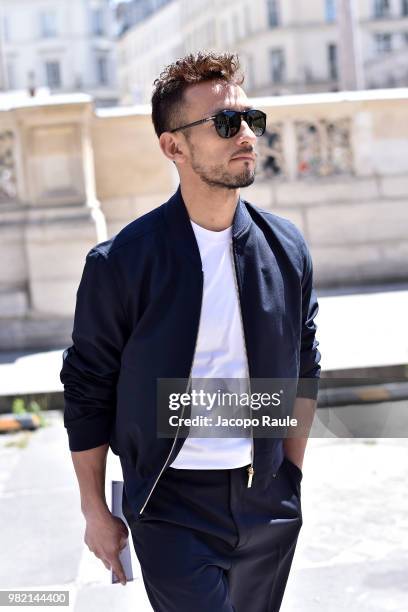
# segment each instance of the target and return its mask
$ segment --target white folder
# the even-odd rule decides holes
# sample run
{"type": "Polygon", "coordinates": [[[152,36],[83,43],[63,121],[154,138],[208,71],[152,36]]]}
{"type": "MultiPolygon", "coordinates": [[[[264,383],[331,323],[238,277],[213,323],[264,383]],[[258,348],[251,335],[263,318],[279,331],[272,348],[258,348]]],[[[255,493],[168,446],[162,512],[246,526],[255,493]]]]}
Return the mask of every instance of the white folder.
{"type": "MultiPolygon", "coordinates": [[[[130,546],[129,541],[131,537],[130,529],[124,516],[122,510],[123,485],[124,485],[123,481],[111,480],[111,513],[115,516],[121,518],[127,526],[129,530],[129,537],[126,545],[119,554],[119,558],[122,564],[126,577],[127,581],[131,581],[134,580],[132,566],[130,546]]],[[[111,584],[120,582],[113,570],[111,568],[111,584]]]]}

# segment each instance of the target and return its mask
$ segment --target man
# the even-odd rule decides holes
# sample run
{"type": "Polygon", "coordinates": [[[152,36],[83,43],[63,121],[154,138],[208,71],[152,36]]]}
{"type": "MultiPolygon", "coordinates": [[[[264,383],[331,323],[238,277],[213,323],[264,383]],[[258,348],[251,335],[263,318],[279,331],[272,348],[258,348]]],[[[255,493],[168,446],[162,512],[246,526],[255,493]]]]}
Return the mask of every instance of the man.
{"type": "Polygon", "coordinates": [[[108,448],[120,456],[125,486],[123,505],[150,602],[156,612],[275,612],[280,608],[302,520],[300,492],[303,457],[315,408],[320,370],[314,319],[319,307],[313,289],[311,257],[302,235],[291,222],[242,200],[239,189],[254,183],[257,138],[265,131],[265,115],[250,104],[241,86],[238,57],[230,54],[200,53],[184,57],[166,68],[154,84],[152,119],[163,154],[175,164],[181,181],[176,193],[164,204],[129,224],[113,238],[94,247],[88,254],[77,296],[72,345],[65,351],[61,379],[65,386],[65,424],[81,494],[81,507],[86,520],[85,543],[126,584],[118,555],[129,534],[124,523],[110,514],[104,495],[105,465],[108,448]],[[174,435],[173,439],[158,436],[156,403],[159,379],[173,380],[178,390],[193,390],[193,379],[261,380],[288,379],[296,381],[293,411],[306,425],[306,435],[293,437],[249,436],[238,430],[232,435],[218,438],[174,435]],[[179,382],[189,381],[185,389],[179,382]]]}

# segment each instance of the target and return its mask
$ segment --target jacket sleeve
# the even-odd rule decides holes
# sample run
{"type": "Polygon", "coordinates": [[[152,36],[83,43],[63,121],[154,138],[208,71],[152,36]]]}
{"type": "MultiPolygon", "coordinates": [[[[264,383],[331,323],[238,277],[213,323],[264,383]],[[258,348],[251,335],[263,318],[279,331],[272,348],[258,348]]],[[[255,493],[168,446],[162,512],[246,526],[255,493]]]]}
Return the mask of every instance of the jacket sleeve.
{"type": "Polygon", "coordinates": [[[296,396],[314,399],[317,398],[321,368],[319,364],[321,357],[318,347],[319,343],[316,337],[316,331],[317,327],[314,320],[318,312],[319,307],[315,291],[313,287],[313,265],[311,256],[305,241],[302,236],[303,270],[302,285],[302,320],[299,377],[296,396]]]}
{"type": "Polygon", "coordinates": [[[63,365],[60,374],[60,379],[64,386],[64,424],[67,430],[70,451],[78,451],[91,449],[109,442],[116,409],[116,386],[120,368],[121,354],[127,337],[125,313],[120,298],[120,294],[111,265],[104,253],[97,251],[96,247],[88,253],[76,297],[76,304],[72,337],[73,343],[63,352],[63,365]]]}

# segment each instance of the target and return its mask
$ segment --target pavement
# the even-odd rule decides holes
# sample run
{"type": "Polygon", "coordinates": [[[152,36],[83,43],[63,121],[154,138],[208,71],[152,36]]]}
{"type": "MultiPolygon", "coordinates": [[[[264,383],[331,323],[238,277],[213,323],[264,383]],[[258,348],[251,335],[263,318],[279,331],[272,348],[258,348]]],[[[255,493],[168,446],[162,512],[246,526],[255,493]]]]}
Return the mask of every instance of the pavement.
{"type": "MultiPolygon", "coordinates": [[[[93,555],[83,542],[85,524],[80,508],[79,492],[68,446],[68,439],[63,423],[63,412],[51,410],[46,412],[47,426],[36,431],[0,435],[0,538],[3,561],[0,565],[0,589],[69,590],[70,604],[68,609],[77,612],[109,612],[113,611],[152,612],[145,593],[136,556],[132,549],[135,580],[124,586],[110,583],[110,574],[100,560],[93,555]],[[7,563],[4,563],[4,551],[7,551],[7,563]]],[[[106,476],[107,494],[111,480],[123,480],[118,458],[109,451],[106,476]]]]}
{"type": "MultiPolygon", "coordinates": [[[[408,297],[408,283],[383,286],[355,287],[349,290],[341,289],[323,290],[317,291],[319,310],[317,317],[319,348],[322,355],[321,366],[323,371],[343,371],[360,368],[369,369],[404,364],[408,364],[408,338],[407,327],[408,297]]],[[[62,366],[62,352],[65,346],[56,350],[46,351],[20,351],[0,353],[0,396],[7,396],[19,394],[61,392],[63,388],[58,376],[62,366]]]]}
{"type": "MultiPolygon", "coordinates": [[[[408,497],[405,493],[408,476],[408,438],[367,439],[335,438],[328,430],[327,437],[310,438],[303,463],[302,498],[303,522],[281,612],[407,612],[408,606],[408,497]]],[[[48,425],[35,432],[22,432],[0,436],[0,535],[2,555],[0,567],[0,589],[69,590],[71,611],[78,612],[152,612],[141,578],[139,565],[131,545],[135,580],[124,586],[110,583],[110,574],[83,542],[85,524],[81,513],[78,489],[69,451],[61,412],[50,410],[47,414],[48,425]]],[[[107,490],[112,479],[121,479],[120,465],[116,456],[109,452],[107,467],[107,490]]]]}

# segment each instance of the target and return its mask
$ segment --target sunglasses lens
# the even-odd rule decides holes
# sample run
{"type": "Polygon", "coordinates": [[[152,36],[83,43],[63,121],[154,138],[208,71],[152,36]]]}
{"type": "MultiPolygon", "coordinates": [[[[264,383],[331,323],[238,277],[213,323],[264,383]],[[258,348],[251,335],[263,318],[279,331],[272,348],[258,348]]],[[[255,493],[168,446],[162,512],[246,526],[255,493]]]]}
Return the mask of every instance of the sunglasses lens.
{"type": "MultiPolygon", "coordinates": [[[[229,138],[234,136],[239,132],[241,124],[241,112],[225,110],[219,113],[215,117],[214,122],[217,133],[223,138],[229,138]]],[[[264,134],[266,127],[266,114],[258,110],[249,110],[246,115],[248,124],[256,136],[260,136],[264,134]]]]}
{"type": "Polygon", "coordinates": [[[221,113],[219,113],[215,118],[214,122],[216,130],[219,136],[223,138],[228,138],[229,136],[229,121],[228,117],[221,113]]]}
{"type": "Polygon", "coordinates": [[[224,138],[228,138],[232,137],[237,134],[240,128],[240,124],[241,122],[239,113],[234,111],[223,111],[217,115],[214,121],[216,130],[219,135],[224,138]]]}
{"type": "Polygon", "coordinates": [[[262,111],[254,110],[249,111],[247,116],[248,118],[248,124],[256,136],[260,136],[264,134],[266,127],[266,115],[262,111]]]}

